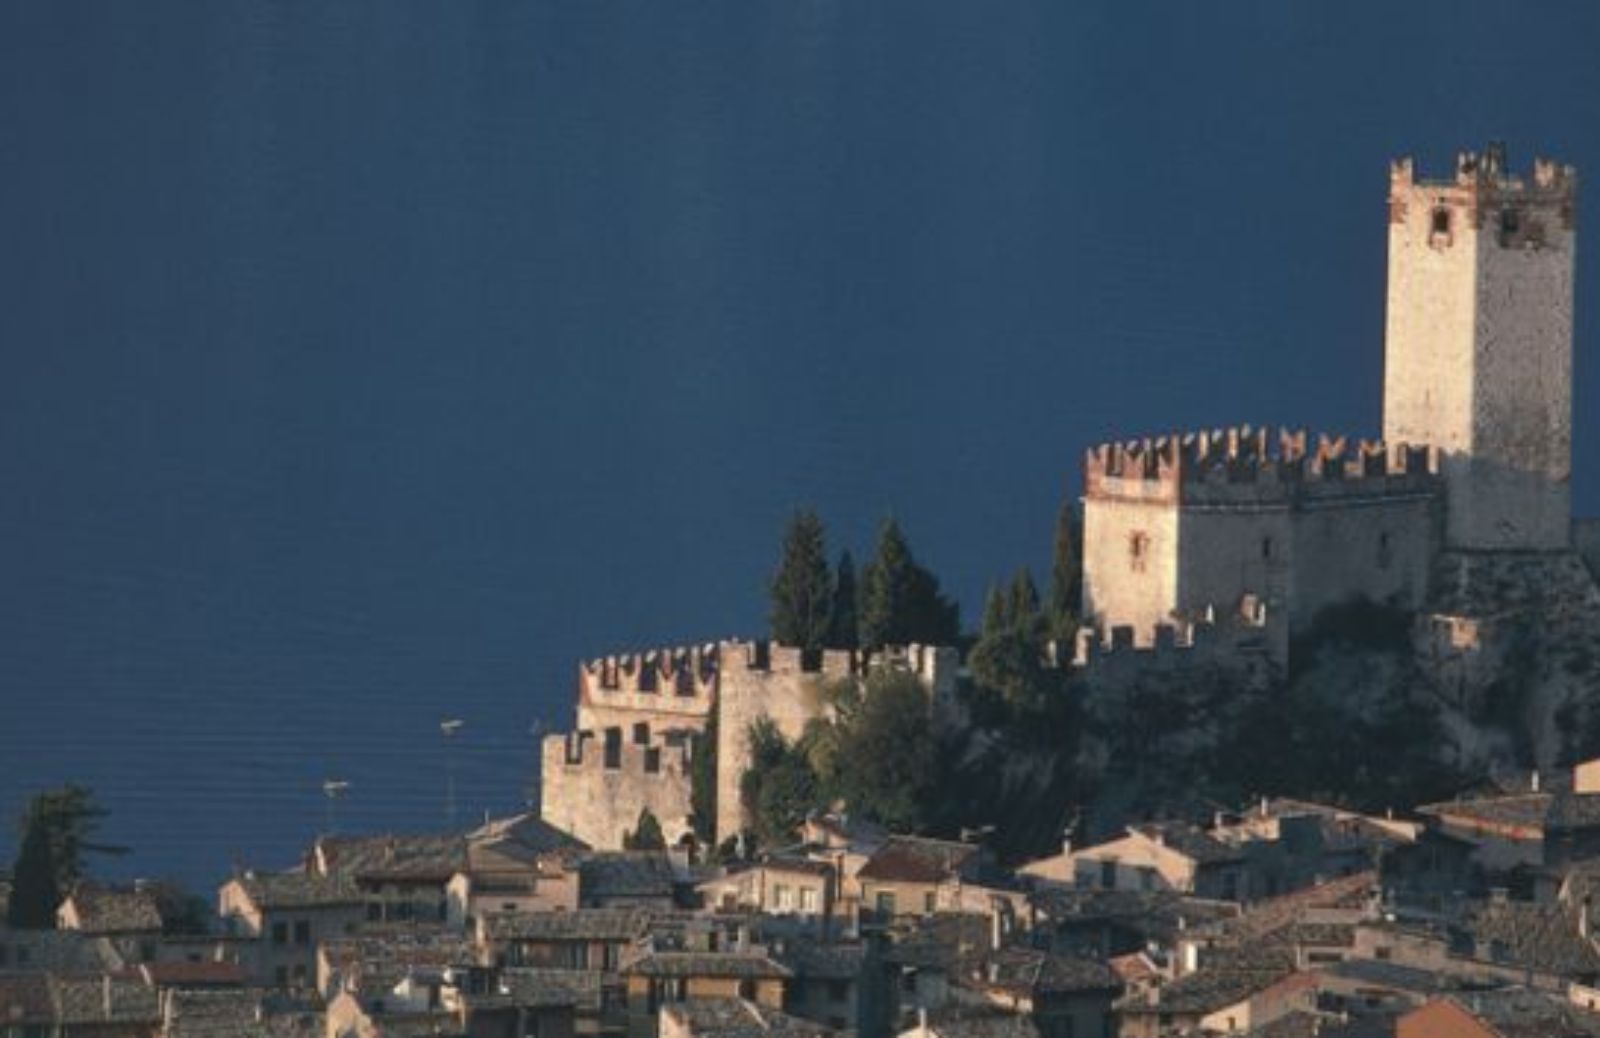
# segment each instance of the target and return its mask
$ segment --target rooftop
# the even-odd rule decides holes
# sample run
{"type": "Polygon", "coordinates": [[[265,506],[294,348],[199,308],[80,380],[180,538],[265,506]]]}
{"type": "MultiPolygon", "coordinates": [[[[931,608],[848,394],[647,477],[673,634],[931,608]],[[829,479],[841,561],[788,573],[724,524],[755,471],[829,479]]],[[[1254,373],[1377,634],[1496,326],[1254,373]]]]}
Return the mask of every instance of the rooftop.
{"type": "Polygon", "coordinates": [[[974,859],[980,849],[976,845],[919,837],[897,835],[889,838],[859,870],[856,878],[886,882],[937,883],[952,878],[974,859]]]}

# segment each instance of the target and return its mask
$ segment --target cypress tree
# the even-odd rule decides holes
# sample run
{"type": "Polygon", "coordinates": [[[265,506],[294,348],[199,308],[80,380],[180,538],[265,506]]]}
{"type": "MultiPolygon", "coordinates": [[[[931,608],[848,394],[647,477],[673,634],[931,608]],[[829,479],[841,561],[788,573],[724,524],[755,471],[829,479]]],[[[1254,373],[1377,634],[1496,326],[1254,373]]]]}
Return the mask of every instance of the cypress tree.
{"type": "Polygon", "coordinates": [[[830,630],[830,618],[834,589],[827,562],[824,527],[819,517],[810,509],[802,509],[793,514],[785,534],[780,562],[771,584],[771,635],[778,643],[815,653],[825,646],[830,630]]]}
{"type": "Polygon", "coordinates": [[[1048,616],[1051,637],[1060,640],[1069,640],[1074,637],[1077,628],[1082,594],[1082,573],[1079,540],[1080,532],[1071,501],[1063,503],[1057,517],[1054,541],[1048,616]]]}
{"type": "Polygon", "coordinates": [[[858,591],[852,554],[846,549],[841,552],[835,571],[834,588],[830,620],[829,648],[851,650],[858,647],[858,616],[857,601],[858,591]]]}
{"type": "Polygon", "coordinates": [[[902,530],[891,517],[882,525],[875,557],[862,573],[859,626],[861,647],[876,648],[891,644],[954,644],[959,636],[959,614],[957,605],[942,595],[937,578],[917,563],[902,530]]]}
{"type": "Polygon", "coordinates": [[[7,916],[11,926],[20,929],[52,929],[55,924],[55,911],[63,896],[56,882],[56,869],[48,833],[41,817],[30,811],[12,875],[13,882],[7,909],[7,916]]]}
{"type": "Polygon", "coordinates": [[[999,585],[991,583],[985,597],[985,609],[980,638],[991,638],[998,635],[1010,626],[1009,601],[1008,597],[1002,594],[999,585]]]}

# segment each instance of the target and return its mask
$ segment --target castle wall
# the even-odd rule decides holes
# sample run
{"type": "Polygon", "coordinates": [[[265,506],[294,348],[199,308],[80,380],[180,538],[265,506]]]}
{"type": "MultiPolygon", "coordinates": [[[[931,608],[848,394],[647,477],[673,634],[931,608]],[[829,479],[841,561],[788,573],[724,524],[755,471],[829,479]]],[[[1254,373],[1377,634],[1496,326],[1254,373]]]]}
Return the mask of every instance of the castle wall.
{"type": "Polygon", "coordinates": [[[875,655],[827,650],[815,667],[807,667],[798,649],[769,644],[727,642],[720,645],[716,839],[720,843],[746,829],[740,786],[751,759],[748,731],[762,717],[770,719],[787,740],[798,740],[811,720],[830,715],[824,692],[833,682],[859,678],[881,665],[914,673],[929,692],[931,709],[954,699],[960,657],[954,648],[925,646],[890,647],[875,655]]]}
{"type": "Polygon", "coordinates": [[[1600,519],[1573,519],[1572,528],[1572,539],[1574,548],[1593,574],[1600,580],[1600,519]]]}
{"type": "Polygon", "coordinates": [[[634,830],[642,810],[649,809],[660,823],[668,845],[673,845],[692,830],[690,753],[682,742],[637,744],[623,738],[614,758],[608,762],[603,733],[580,731],[546,736],[542,744],[541,818],[599,850],[621,849],[624,834],[634,830]]]}
{"type": "Polygon", "coordinates": [[[1179,517],[1179,558],[1176,602],[1178,611],[1188,616],[1213,605],[1236,605],[1245,595],[1256,595],[1269,610],[1290,616],[1292,566],[1297,553],[1289,503],[1280,495],[1269,495],[1266,500],[1243,499],[1231,506],[1185,506],[1179,517]]]}
{"type": "Polygon", "coordinates": [[[615,725],[631,730],[635,724],[647,724],[651,732],[703,731],[716,702],[718,649],[710,645],[702,647],[665,649],[639,654],[605,657],[580,664],[578,678],[577,728],[598,731],[615,725]]]}
{"type": "Polygon", "coordinates": [[[1155,494],[1142,498],[1133,494],[1112,496],[1092,492],[1083,501],[1083,614],[1088,617],[1110,617],[1115,623],[1132,625],[1145,645],[1156,625],[1170,622],[1179,603],[1178,580],[1179,539],[1178,508],[1174,501],[1155,494]]]}
{"type": "Polygon", "coordinates": [[[1419,609],[1427,598],[1430,569],[1440,545],[1442,500],[1437,493],[1401,494],[1395,496],[1338,500],[1328,507],[1309,502],[1295,514],[1293,522],[1293,571],[1290,584],[1289,623],[1292,630],[1302,631],[1324,608],[1359,597],[1419,609]]]}

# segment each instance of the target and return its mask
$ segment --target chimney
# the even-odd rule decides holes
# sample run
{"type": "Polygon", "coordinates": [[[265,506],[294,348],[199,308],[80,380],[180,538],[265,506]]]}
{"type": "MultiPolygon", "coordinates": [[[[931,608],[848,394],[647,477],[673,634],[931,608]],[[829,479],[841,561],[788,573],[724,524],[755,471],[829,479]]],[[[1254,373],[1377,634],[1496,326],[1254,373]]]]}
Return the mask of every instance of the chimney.
{"type": "Polygon", "coordinates": [[[924,1007],[918,1007],[918,1025],[919,1031],[925,1035],[928,1027],[928,1022],[927,1009],[924,1007]]]}
{"type": "Polygon", "coordinates": [[[105,1018],[109,1021],[113,1016],[113,1006],[112,979],[109,973],[102,975],[102,993],[103,1007],[105,1018]]]}
{"type": "Polygon", "coordinates": [[[1532,792],[1536,793],[1540,792],[1540,773],[1536,770],[1531,773],[1531,788],[1532,792]]]}

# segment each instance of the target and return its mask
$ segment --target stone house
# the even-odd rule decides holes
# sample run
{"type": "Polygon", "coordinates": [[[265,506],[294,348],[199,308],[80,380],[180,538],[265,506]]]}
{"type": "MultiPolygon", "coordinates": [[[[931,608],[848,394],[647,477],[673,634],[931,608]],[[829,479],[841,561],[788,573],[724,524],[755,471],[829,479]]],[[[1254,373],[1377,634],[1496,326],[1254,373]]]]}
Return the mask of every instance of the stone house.
{"type": "Polygon", "coordinates": [[[880,969],[867,944],[860,942],[844,943],[806,938],[784,938],[770,943],[772,957],[792,973],[786,988],[784,1008],[789,1014],[827,1025],[832,1029],[874,1034],[879,1023],[887,1020],[886,995],[880,969]]]}
{"type": "Polygon", "coordinates": [[[1600,855],[1600,760],[1581,763],[1573,772],[1570,788],[1540,789],[1537,775],[1530,790],[1500,795],[1469,797],[1421,806],[1417,810],[1441,833],[1473,845],[1473,863],[1492,876],[1504,876],[1516,870],[1556,870],[1600,855]]]}
{"type": "Polygon", "coordinates": [[[526,967],[595,970],[615,974],[629,948],[649,931],[651,920],[649,912],[633,909],[579,909],[574,911],[532,914],[490,914],[477,919],[477,946],[481,964],[502,967],[526,967]]]}
{"type": "Polygon", "coordinates": [[[154,891],[140,885],[127,889],[119,889],[88,883],[78,883],[58,907],[56,921],[57,929],[125,938],[154,938],[161,933],[163,923],[159,902],[154,891]]]}
{"type": "Polygon", "coordinates": [[[909,915],[930,915],[956,900],[955,891],[962,883],[978,883],[989,862],[978,845],[897,834],[888,838],[848,881],[861,905],[863,917],[882,922],[909,915]]]}
{"type": "Polygon", "coordinates": [[[652,851],[595,852],[585,856],[578,868],[579,880],[578,893],[580,905],[585,908],[632,908],[666,911],[675,907],[680,880],[678,864],[669,853],[652,851]]]}
{"type": "Polygon", "coordinates": [[[249,941],[240,945],[239,959],[256,983],[284,988],[311,990],[316,976],[316,948],[321,942],[350,935],[368,916],[368,896],[345,879],[301,872],[270,873],[247,871],[223,884],[219,894],[219,914],[228,935],[249,941]]]}
{"type": "Polygon", "coordinates": [[[1019,870],[1022,876],[1054,882],[1068,882],[1079,888],[1139,892],[1171,892],[1228,901],[1244,899],[1250,889],[1247,857],[1239,847],[1218,840],[1196,827],[1181,822],[1130,826],[1125,836],[1104,843],[1076,850],[1068,849],[1053,857],[1029,863],[1019,870]]]}
{"type": "Polygon", "coordinates": [[[1119,1038],[1161,1038],[1175,1034],[1225,1034],[1247,1032],[1271,1023],[1293,1011],[1314,1008],[1316,979],[1313,974],[1295,972],[1291,967],[1268,969],[1207,969],[1179,978],[1171,983],[1129,996],[1115,1004],[1119,1020],[1119,1038]]]}
{"type": "Polygon", "coordinates": [[[1433,999],[1426,1004],[1399,1017],[1395,1023],[1395,1038],[1593,1038],[1600,1035],[1600,1018],[1561,1000],[1510,987],[1503,990],[1450,995],[1433,999]]]}
{"type": "Polygon", "coordinates": [[[791,972],[762,949],[746,947],[720,951],[646,949],[621,969],[627,991],[628,1035],[632,1038],[648,1038],[655,1033],[657,1017],[669,1005],[705,999],[739,999],[781,1013],[791,972]]]}
{"type": "Polygon", "coordinates": [[[838,901],[838,876],[833,864],[801,857],[768,855],[748,866],[737,868],[726,875],[703,881],[698,888],[705,904],[721,912],[751,911],[769,915],[788,916],[819,923],[833,915],[838,901]]]}

